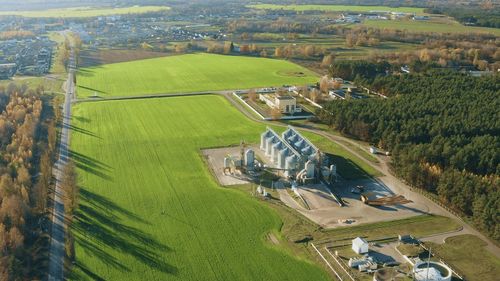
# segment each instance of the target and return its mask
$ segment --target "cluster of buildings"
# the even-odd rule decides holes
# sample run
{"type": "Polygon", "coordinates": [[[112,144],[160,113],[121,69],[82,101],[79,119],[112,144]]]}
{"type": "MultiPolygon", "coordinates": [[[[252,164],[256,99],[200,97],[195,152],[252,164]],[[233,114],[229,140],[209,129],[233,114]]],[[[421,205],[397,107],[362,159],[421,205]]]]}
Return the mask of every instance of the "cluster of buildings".
{"type": "Polygon", "coordinates": [[[166,17],[148,17],[144,15],[140,17],[118,16],[100,17],[91,22],[77,22],[71,23],[71,29],[79,34],[83,42],[94,47],[126,47],[132,44],[139,44],[145,42],[151,44],[166,44],[170,42],[188,41],[195,40],[202,40],[206,38],[218,39],[222,38],[226,35],[220,30],[212,30],[211,26],[207,24],[172,25],[171,20],[166,17]]]}
{"type": "MultiPolygon", "coordinates": [[[[383,267],[378,269],[377,259],[369,254],[369,243],[364,238],[358,237],[352,240],[352,249],[358,256],[350,258],[348,264],[350,267],[355,268],[362,272],[375,272],[373,281],[400,280],[395,277],[399,276],[404,277],[405,273],[401,276],[402,272],[396,270],[390,267],[383,267]]],[[[410,274],[415,281],[452,281],[453,270],[445,264],[441,262],[433,261],[428,258],[426,260],[422,260],[418,257],[405,257],[412,267],[410,274]]],[[[402,241],[401,235],[399,240],[402,241]]]]}
{"type": "Polygon", "coordinates": [[[49,72],[52,61],[52,53],[54,43],[45,37],[34,37],[36,38],[22,39],[15,39],[0,41],[0,79],[7,79],[16,74],[25,75],[42,75],[49,72]]]}
{"type": "Polygon", "coordinates": [[[395,20],[411,16],[413,20],[427,20],[430,18],[427,16],[418,16],[412,13],[408,13],[387,11],[379,11],[373,10],[375,11],[371,11],[362,13],[351,13],[349,12],[343,13],[338,17],[334,19],[330,19],[331,22],[342,24],[343,23],[360,23],[364,20],[395,20]]]}

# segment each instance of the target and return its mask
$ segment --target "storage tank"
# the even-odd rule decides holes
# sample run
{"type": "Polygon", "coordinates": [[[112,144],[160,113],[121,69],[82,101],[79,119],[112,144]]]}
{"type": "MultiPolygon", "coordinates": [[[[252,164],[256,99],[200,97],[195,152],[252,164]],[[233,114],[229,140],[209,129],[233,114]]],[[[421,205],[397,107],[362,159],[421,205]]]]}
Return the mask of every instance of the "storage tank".
{"type": "Polygon", "coordinates": [[[297,160],[295,156],[293,155],[291,156],[286,157],[285,164],[285,169],[288,170],[292,170],[296,168],[297,160]]]}
{"type": "Polygon", "coordinates": [[[277,163],[277,167],[281,169],[284,169],[285,167],[285,162],[288,151],[288,150],[286,147],[278,152],[277,163]]]}
{"type": "Polygon", "coordinates": [[[245,165],[248,169],[252,170],[254,167],[254,162],[255,158],[254,151],[252,149],[248,149],[245,153],[245,165]]]}
{"type": "Polygon", "coordinates": [[[278,154],[282,147],[282,143],[280,142],[279,142],[272,145],[271,154],[271,161],[272,163],[276,163],[277,162],[278,154]]]}
{"type": "Polygon", "coordinates": [[[446,265],[442,263],[432,261],[428,262],[426,261],[422,261],[415,264],[413,269],[414,281],[451,281],[452,277],[452,270],[446,265]]]}
{"type": "Polygon", "coordinates": [[[274,138],[274,136],[272,136],[267,138],[266,139],[265,152],[266,156],[270,156],[271,155],[271,151],[274,138]]]}
{"type": "Polygon", "coordinates": [[[314,178],[315,169],[315,165],[313,161],[310,160],[306,162],[305,166],[306,174],[306,178],[314,178]]]}
{"type": "Polygon", "coordinates": [[[230,157],[224,157],[223,167],[224,169],[226,168],[230,168],[230,165],[231,161],[230,157]]]}
{"type": "Polygon", "coordinates": [[[263,133],[262,132],[261,137],[260,148],[261,150],[265,150],[266,146],[267,132],[267,131],[263,133]]]}

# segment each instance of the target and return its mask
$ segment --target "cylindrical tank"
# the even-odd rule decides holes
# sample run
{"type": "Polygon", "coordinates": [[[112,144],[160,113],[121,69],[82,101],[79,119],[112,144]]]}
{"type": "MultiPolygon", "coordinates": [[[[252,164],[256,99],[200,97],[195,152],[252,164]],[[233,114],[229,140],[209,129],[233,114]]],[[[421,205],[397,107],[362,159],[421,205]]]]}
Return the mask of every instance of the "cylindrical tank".
{"type": "Polygon", "coordinates": [[[248,149],[245,153],[245,166],[250,169],[253,169],[254,165],[254,151],[252,149],[248,149]]]}
{"type": "Polygon", "coordinates": [[[224,168],[229,168],[230,166],[230,158],[228,157],[224,157],[223,169],[224,168]]]}
{"type": "Polygon", "coordinates": [[[284,169],[285,167],[285,160],[288,150],[288,148],[284,148],[278,152],[277,167],[281,169],[284,169]]]}
{"type": "Polygon", "coordinates": [[[276,163],[277,161],[278,153],[280,150],[282,146],[281,142],[279,142],[272,145],[271,154],[271,161],[272,163],[276,163]]]}
{"type": "Polygon", "coordinates": [[[336,165],[332,164],[331,166],[330,164],[330,173],[332,176],[336,176],[337,174],[337,172],[336,165]]]}
{"type": "Polygon", "coordinates": [[[270,156],[271,154],[271,150],[273,142],[274,137],[272,135],[271,137],[267,137],[266,139],[265,154],[266,156],[270,156]]]}
{"type": "Polygon", "coordinates": [[[299,141],[295,142],[295,144],[294,144],[296,149],[301,149],[304,144],[304,142],[301,138],[299,141]]]}
{"type": "Polygon", "coordinates": [[[314,178],[315,165],[313,161],[309,160],[310,161],[307,161],[305,165],[306,173],[306,177],[309,178],[314,178]]]}
{"type": "Polygon", "coordinates": [[[261,137],[260,148],[261,150],[265,150],[266,144],[267,131],[263,133],[262,132],[261,137]]]}
{"type": "Polygon", "coordinates": [[[452,277],[452,272],[450,268],[446,265],[442,263],[432,261],[428,262],[426,261],[422,261],[415,264],[413,270],[414,280],[419,281],[451,281],[452,277]]]}
{"type": "Polygon", "coordinates": [[[285,168],[286,170],[290,170],[295,169],[295,168],[297,161],[295,156],[294,155],[286,157],[285,164],[285,168]]]}

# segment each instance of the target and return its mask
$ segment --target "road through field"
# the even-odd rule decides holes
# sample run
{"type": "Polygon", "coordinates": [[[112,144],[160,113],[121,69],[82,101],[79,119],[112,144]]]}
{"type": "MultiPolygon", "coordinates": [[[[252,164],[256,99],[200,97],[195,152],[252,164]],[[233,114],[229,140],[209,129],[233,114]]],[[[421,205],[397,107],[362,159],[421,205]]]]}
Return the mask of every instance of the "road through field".
{"type": "Polygon", "coordinates": [[[52,211],[52,226],[50,242],[50,252],[48,280],[55,281],[64,280],[65,237],[65,216],[63,196],[64,196],[60,185],[63,175],[64,168],[68,160],[68,154],[71,114],[71,104],[75,88],[74,79],[74,54],[72,49],[68,77],[66,83],[66,90],[65,99],[63,107],[63,119],[60,139],[59,152],[59,157],[54,168],[54,175],[56,182],[54,194],[54,203],[52,211]]]}

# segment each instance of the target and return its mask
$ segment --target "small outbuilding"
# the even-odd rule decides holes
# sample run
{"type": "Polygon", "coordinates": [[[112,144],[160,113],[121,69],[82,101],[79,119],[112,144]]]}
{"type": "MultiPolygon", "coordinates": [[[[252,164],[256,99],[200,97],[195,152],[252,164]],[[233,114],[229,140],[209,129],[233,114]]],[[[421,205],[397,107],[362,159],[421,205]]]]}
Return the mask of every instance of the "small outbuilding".
{"type": "Polygon", "coordinates": [[[368,243],[365,239],[358,237],[352,240],[352,249],[355,253],[359,254],[363,254],[368,253],[369,249],[369,247],[368,243]]]}

